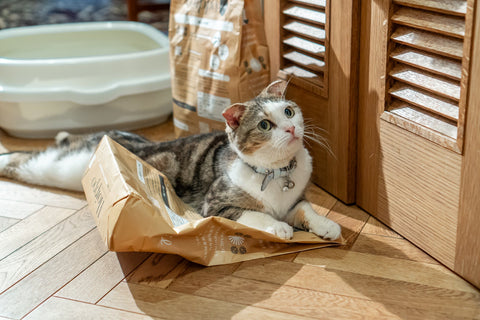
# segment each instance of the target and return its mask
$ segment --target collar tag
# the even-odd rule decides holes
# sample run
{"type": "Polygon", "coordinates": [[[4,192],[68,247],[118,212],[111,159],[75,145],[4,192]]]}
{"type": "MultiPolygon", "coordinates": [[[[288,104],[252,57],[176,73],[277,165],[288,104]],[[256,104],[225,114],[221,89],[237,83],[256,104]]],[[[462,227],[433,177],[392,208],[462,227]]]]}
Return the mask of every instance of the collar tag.
{"type": "Polygon", "coordinates": [[[262,182],[261,191],[264,191],[272,180],[282,177],[285,177],[285,182],[283,188],[282,186],[282,191],[287,191],[294,188],[295,184],[289,177],[291,172],[296,168],[297,162],[294,157],[290,162],[288,166],[276,169],[267,169],[254,167],[247,164],[255,173],[264,174],[265,176],[262,182]]]}
{"type": "Polygon", "coordinates": [[[264,191],[270,182],[270,181],[274,179],[274,171],[271,171],[267,173],[264,178],[261,187],[261,191],[264,191]]]}

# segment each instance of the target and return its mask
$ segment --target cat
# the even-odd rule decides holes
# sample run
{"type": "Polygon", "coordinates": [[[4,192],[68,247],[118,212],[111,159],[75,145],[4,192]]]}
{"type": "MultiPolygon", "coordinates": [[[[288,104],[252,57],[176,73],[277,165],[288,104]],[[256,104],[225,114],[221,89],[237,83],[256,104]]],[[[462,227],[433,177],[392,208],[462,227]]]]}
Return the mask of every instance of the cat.
{"type": "Polygon", "coordinates": [[[312,159],[304,145],[305,126],[301,109],[295,103],[284,98],[286,84],[283,80],[272,83],[254,99],[245,103],[236,103],[224,110],[223,115],[226,121],[226,132],[216,132],[191,136],[167,142],[154,142],[135,134],[122,131],[111,131],[85,135],[78,135],[61,132],[56,135],[56,145],[43,151],[15,152],[0,154],[0,176],[35,184],[82,191],[81,178],[91,156],[100,140],[105,134],[165,174],[173,185],[178,196],[204,216],[219,216],[234,220],[247,226],[265,231],[284,239],[292,239],[294,227],[312,232],[318,236],[333,240],[340,237],[341,229],[338,224],[323,216],[317,214],[305,198],[304,193],[312,172],[312,159]]]}

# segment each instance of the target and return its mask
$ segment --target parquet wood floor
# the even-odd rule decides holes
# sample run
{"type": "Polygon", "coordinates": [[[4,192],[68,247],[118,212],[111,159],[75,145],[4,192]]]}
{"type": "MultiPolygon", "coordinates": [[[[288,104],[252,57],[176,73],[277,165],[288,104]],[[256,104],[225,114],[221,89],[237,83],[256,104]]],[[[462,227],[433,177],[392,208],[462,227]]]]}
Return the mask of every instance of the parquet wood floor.
{"type": "MultiPolygon", "coordinates": [[[[356,206],[346,206],[319,188],[311,185],[308,195],[319,214],[325,214],[342,225],[347,246],[321,249],[216,267],[203,267],[173,255],[108,252],[101,240],[82,194],[27,185],[0,178],[0,319],[247,319],[480,319],[480,291],[476,289],[413,245],[356,206]]],[[[2,134],[0,140],[7,149],[15,150],[42,147],[51,142],[16,139],[2,134]]],[[[139,132],[153,139],[172,139],[173,126],[169,123],[139,132]]]]}

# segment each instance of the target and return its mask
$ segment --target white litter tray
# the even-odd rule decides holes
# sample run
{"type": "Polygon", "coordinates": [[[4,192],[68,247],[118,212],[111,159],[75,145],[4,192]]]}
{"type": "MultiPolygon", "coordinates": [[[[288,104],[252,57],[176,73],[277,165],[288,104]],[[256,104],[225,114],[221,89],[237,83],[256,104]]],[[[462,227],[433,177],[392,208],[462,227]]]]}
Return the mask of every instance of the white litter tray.
{"type": "Polygon", "coordinates": [[[0,30],[0,127],[15,136],[33,138],[53,137],[58,131],[83,132],[115,128],[129,130],[165,122],[172,110],[168,50],[168,37],[152,27],[137,22],[93,22],[16,28],[0,30]]]}

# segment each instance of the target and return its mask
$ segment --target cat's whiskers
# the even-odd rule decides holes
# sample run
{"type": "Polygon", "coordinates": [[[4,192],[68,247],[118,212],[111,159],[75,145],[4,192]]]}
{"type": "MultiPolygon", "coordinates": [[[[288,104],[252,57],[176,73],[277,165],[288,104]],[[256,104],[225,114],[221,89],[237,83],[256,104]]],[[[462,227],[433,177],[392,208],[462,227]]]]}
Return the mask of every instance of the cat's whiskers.
{"type": "MultiPolygon", "coordinates": [[[[336,159],[336,157],[326,139],[322,139],[322,141],[314,137],[310,136],[306,134],[305,137],[307,139],[316,143],[328,152],[332,157],[336,159]]],[[[307,140],[303,140],[306,142],[307,142],[307,140]]],[[[309,145],[311,146],[310,143],[309,145]]]]}
{"type": "MultiPolygon", "coordinates": [[[[278,166],[279,162],[281,162],[290,161],[292,156],[294,156],[288,151],[291,150],[290,145],[289,147],[290,135],[285,135],[275,139],[272,143],[272,166],[278,166]]],[[[284,167],[285,164],[280,165],[284,167]]]]}
{"type": "Polygon", "coordinates": [[[313,119],[307,118],[305,119],[304,120],[304,126],[306,127],[310,127],[316,129],[314,130],[320,131],[326,134],[329,132],[327,130],[317,126],[315,123],[316,123],[313,119]]]}
{"type": "Polygon", "coordinates": [[[282,159],[287,156],[288,144],[290,140],[290,137],[286,135],[278,139],[275,143],[275,148],[277,157],[281,157],[282,159]]]}
{"type": "Polygon", "coordinates": [[[328,144],[328,139],[321,135],[315,132],[313,127],[311,128],[307,128],[307,131],[303,134],[308,138],[315,138],[315,139],[324,143],[328,144]]]}
{"type": "Polygon", "coordinates": [[[271,162],[277,161],[276,160],[281,158],[282,154],[281,153],[281,149],[278,148],[278,145],[277,147],[275,142],[273,147],[274,155],[274,156],[272,160],[275,160],[271,162]]]}
{"type": "Polygon", "coordinates": [[[302,140],[308,145],[308,147],[312,148],[312,144],[306,139],[302,140]]]}
{"type": "Polygon", "coordinates": [[[307,141],[309,140],[316,143],[326,150],[332,157],[336,159],[336,157],[329,143],[329,140],[323,136],[314,131],[316,130],[325,132],[326,133],[328,132],[324,129],[320,128],[311,124],[305,124],[304,139],[305,142],[310,146],[312,145],[307,141]]]}
{"type": "Polygon", "coordinates": [[[275,141],[274,142],[274,146],[277,150],[285,148],[286,144],[289,139],[289,136],[285,135],[283,135],[275,141]]]}
{"type": "Polygon", "coordinates": [[[318,140],[323,142],[327,142],[328,144],[328,139],[321,135],[313,131],[313,128],[308,128],[304,135],[308,138],[314,138],[318,140]]]}

